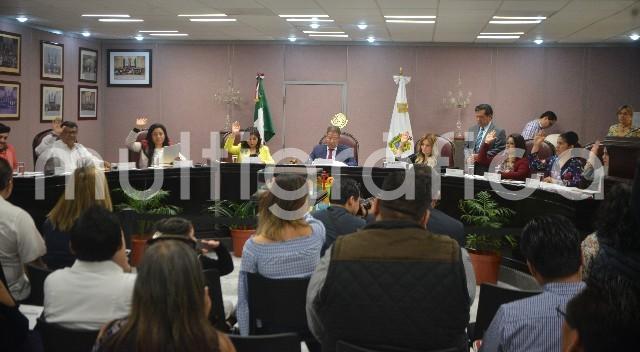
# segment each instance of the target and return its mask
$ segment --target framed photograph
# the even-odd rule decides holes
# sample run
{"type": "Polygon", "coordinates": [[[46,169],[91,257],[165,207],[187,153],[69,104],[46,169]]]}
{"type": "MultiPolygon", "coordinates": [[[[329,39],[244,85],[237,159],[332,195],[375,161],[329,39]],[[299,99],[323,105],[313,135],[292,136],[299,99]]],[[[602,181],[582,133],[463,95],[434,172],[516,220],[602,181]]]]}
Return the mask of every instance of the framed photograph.
{"type": "Polygon", "coordinates": [[[0,81],[0,120],[19,120],[20,116],[20,82],[4,81],[0,81]]]}
{"type": "Polygon", "coordinates": [[[13,33],[0,31],[0,74],[20,75],[21,49],[21,35],[13,33]]]}
{"type": "Polygon", "coordinates": [[[63,44],[56,43],[45,41],[41,41],[41,79],[45,80],[56,80],[63,81],[64,54],[64,48],[63,44]]]}
{"type": "Polygon", "coordinates": [[[114,50],[107,50],[108,66],[108,86],[135,87],[152,87],[152,52],[150,49],[138,50],[114,50]]]}
{"type": "Polygon", "coordinates": [[[93,83],[97,83],[98,57],[98,53],[96,50],[85,48],[79,47],[79,81],[93,83]]]}
{"type": "Polygon", "coordinates": [[[78,86],[78,120],[97,120],[98,92],[98,87],[94,86],[78,86]]]}
{"type": "Polygon", "coordinates": [[[63,120],[64,87],[61,85],[55,85],[41,84],[41,107],[40,122],[49,122],[56,119],[63,120]]]}

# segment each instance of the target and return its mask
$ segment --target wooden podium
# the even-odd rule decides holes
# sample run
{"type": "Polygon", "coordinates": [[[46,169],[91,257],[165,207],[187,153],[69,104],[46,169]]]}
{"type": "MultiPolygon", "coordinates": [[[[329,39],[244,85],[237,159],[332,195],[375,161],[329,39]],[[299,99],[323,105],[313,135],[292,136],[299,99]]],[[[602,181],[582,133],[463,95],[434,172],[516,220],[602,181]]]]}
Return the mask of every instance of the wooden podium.
{"type": "Polygon", "coordinates": [[[607,150],[609,157],[609,176],[631,179],[634,178],[635,167],[638,159],[640,159],[640,138],[614,137],[606,137],[601,144],[608,149],[607,150]]]}

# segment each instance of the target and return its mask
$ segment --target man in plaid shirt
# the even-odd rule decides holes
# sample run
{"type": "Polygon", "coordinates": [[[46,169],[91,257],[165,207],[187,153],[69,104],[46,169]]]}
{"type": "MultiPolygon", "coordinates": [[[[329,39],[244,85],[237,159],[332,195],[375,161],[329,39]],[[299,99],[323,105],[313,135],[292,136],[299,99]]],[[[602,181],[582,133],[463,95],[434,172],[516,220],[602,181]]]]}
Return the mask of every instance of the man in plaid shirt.
{"type": "Polygon", "coordinates": [[[546,111],[537,119],[531,121],[527,123],[522,132],[522,135],[525,140],[533,139],[539,131],[551,127],[557,121],[557,117],[555,113],[551,111],[546,111]]]}

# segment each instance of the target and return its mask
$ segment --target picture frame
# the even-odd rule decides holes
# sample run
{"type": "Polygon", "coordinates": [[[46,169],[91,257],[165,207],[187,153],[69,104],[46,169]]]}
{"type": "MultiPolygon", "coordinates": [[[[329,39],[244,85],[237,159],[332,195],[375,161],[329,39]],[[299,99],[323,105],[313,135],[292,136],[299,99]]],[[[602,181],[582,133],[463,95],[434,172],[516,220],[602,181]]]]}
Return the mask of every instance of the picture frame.
{"type": "Polygon", "coordinates": [[[107,77],[107,86],[112,87],[152,87],[152,49],[126,50],[127,49],[120,50],[112,49],[107,51],[108,68],[107,77]]]}
{"type": "Polygon", "coordinates": [[[21,34],[0,31],[0,74],[11,75],[21,75],[21,34]]]}
{"type": "Polygon", "coordinates": [[[78,120],[97,120],[98,102],[98,86],[87,86],[79,85],[78,88],[78,120]]]}
{"type": "Polygon", "coordinates": [[[79,50],[79,56],[78,79],[80,82],[97,83],[98,71],[98,51],[92,49],[80,47],[79,50]]]}
{"type": "Polygon", "coordinates": [[[64,85],[45,84],[41,84],[41,93],[40,116],[40,122],[45,123],[58,119],[63,121],[64,101],[64,85]]]}
{"type": "Polygon", "coordinates": [[[14,81],[0,81],[0,120],[20,120],[20,106],[21,86],[20,82],[14,81]]]}
{"type": "Polygon", "coordinates": [[[40,78],[43,80],[53,80],[62,81],[64,73],[64,44],[46,41],[41,41],[41,57],[40,64],[41,62],[40,78]]]}

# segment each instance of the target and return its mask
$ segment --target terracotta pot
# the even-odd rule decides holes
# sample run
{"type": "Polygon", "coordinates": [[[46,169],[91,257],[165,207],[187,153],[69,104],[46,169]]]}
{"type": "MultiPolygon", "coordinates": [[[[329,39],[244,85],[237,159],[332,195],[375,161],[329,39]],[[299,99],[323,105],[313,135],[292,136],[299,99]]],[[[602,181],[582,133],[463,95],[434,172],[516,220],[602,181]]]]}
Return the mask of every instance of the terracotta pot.
{"type": "Polygon", "coordinates": [[[234,256],[241,258],[244,245],[247,240],[255,233],[255,229],[231,229],[230,231],[232,239],[233,249],[234,256]]]}
{"type": "Polygon", "coordinates": [[[137,235],[133,235],[131,240],[131,244],[130,265],[133,266],[137,266],[141,261],[145,251],[148,238],[147,236],[137,235]]]}
{"type": "Polygon", "coordinates": [[[476,284],[479,285],[486,282],[489,283],[496,284],[497,282],[501,259],[501,256],[493,252],[470,250],[468,250],[474,270],[476,279],[476,284]]]}

